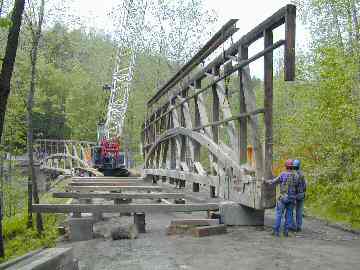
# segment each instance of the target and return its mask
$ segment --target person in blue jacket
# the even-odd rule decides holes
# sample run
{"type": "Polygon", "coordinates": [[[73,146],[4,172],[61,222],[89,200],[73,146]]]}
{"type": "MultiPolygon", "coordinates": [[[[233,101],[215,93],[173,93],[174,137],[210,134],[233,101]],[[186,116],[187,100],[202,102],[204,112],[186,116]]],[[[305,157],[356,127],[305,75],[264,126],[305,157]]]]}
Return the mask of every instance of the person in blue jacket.
{"type": "Polygon", "coordinates": [[[285,215],[285,219],[283,232],[286,237],[288,236],[288,232],[291,227],[292,215],[293,210],[297,192],[297,184],[295,172],[292,170],[293,166],[293,161],[289,159],[285,163],[286,171],[283,172],[277,177],[272,180],[266,180],[265,182],[269,184],[275,185],[279,184],[280,188],[280,195],[278,199],[276,204],[275,215],[275,223],[273,229],[273,234],[276,236],[280,236],[280,232],[281,222],[284,214],[285,215]]]}
{"type": "Polygon", "coordinates": [[[293,168],[296,174],[297,178],[297,191],[295,205],[295,213],[296,221],[296,223],[292,216],[292,220],[293,228],[294,229],[299,232],[302,231],[303,215],[304,208],[304,204],[306,189],[306,181],[303,173],[300,168],[301,164],[300,160],[295,159],[293,162],[293,168]]]}

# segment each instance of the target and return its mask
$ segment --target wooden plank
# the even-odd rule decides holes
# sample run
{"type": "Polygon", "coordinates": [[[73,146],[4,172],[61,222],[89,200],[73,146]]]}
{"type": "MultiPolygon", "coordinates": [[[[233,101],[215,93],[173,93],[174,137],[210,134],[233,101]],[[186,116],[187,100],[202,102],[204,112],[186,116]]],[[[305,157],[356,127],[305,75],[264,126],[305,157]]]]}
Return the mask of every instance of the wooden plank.
{"type": "Polygon", "coordinates": [[[180,225],[197,226],[209,226],[218,225],[219,223],[219,219],[174,219],[176,220],[171,220],[171,225],[180,225]]]}
{"type": "Polygon", "coordinates": [[[77,181],[75,182],[70,182],[69,185],[72,186],[121,186],[140,185],[144,183],[138,182],[117,182],[107,182],[99,181],[87,182],[77,181]]]}
{"type": "Polygon", "coordinates": [[[74,191],[78,191],[82,192],[87,191],[114,191],[121,190],[119,191],[126,190],[133,190],[138,191],[142,190],[147,191],[161,191],[162,189],[161,187],[151,186],[105,186],[71,186],[70,189],[74,191]]]}
{"type": "Polygon", "coordinates": [[[290,5],[288,5],[286,9],[285,22],[285,36],[286,44],[285,42],[284,64],[284,69],[285,75],[284,77],[285,81],[294,81],[295,79],[295,47],[296,39],[295,41],[296,29],[296,6],[290,5]]]}
{"type": "MultiPolygon", "coordinates": [[[[176,156],[176,168],[179,169],[180,169],[181,163],[181,145],[180,136],[176,136],[175,138],[176,152],[175,150],[176,156]]],[[[177,111],[178,110],[174,109],[171,114],[172,115],[173,127],[175,128],[180,127],[179,120],[178,116],[177,111]]]]}
{"type": "Polygon", "coordinates": [[[116,204],[112,205],[94,204],[39,204],[32,204],[32,212],[51,213],[74,213],[72,212],[89,213],[99,212],[106,213],[120,213],[143,212],[148,213],[155,212],[194,212],[199,211],[218,210],[219,208],[218,204],[212,203],[207,204],[116,204]]]}
{"type": "Polygon", "coordinates": [[[74,181],[141,181],[144,179],[141,177],[116,177],[104,176],[100,176],[98,177],[72,177],[71,179],[74,181]]]}
{"type": "Polygon", "coordinates": [[[192,229],[192,235],[195,237],[202,237],[216,235],[223,234],[227,233],[226,225],[214,225],[212,226],[208,226],[196,227],[192,229]]]}
{"type": "Polygon", "coordinates": [[[143,178],[141,177],[135,177],[131,176],[127,177],[107,176],[84,176],[82,177],[78,176],[74,176],[70,178],[73,180],[81,180],[79,181],[86,180],[84,181],[92,180],[96,181],[105,180],[116,181],[120,181],[125,180],[123,181],[136,180],[143,180],[143,178]]]}
{"type": "Polygon", "coordinates": [[[91,192],[91,193],[68,192],[67,192],[57,192],[53,193],[53,198],[92,198],[115,199],[158,199],[162,198],[167,199],[179,199],[184,198],[185,195],[182,193],[103,193],[95,193],[91,192]]]}

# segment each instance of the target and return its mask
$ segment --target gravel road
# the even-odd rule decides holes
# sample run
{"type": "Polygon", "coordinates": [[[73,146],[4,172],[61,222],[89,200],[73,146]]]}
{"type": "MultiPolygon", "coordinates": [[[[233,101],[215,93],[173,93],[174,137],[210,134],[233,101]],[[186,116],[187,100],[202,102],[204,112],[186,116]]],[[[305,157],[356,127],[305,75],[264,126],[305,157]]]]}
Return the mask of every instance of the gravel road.
{"type": "Polygon", "coordinates": [[[190,236],[168,236],[164,233],[172,218],[204,218],[204,214],[151,214],[146,217],[147,229],[147,234],[140,234],[138,239],[132,240],[122,240],[114,241],[110,239],[110,229],[120,224],[129,224],[133,221],[131,217],[120,217],[116,215],[108,215],[106,220],[95,224],[95,232],[104,236],[88,241],[69,243],[63,242],[59,246],[74,246],[75,255],[79,260],[80,270],[110,270],[114,269],[135,270],[199,270],[268,269],[332,269],[353,270],[360,269],[360,241],[359,236],[330,227],[322,222],[315,219],[305,219],[305,230],[300,234],[293,234],[288,238],[276,238],[271,235],[272,212],[266,214],[266,225],[262,227],[228,227],[228,234],[201,238],[194,238],[190,236]]]}

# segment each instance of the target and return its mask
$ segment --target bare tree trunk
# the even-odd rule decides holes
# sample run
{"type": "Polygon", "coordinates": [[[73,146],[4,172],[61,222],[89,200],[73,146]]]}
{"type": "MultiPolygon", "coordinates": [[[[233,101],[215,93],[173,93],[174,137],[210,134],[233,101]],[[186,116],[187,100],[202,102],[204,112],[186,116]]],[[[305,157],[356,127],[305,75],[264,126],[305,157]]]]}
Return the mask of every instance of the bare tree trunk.
{"type": "Polygon", "coordinates": [[[355,38],[358,43],[360,40],[360,33],[358,18],[356,5],[355,0],[353,0],[352,3],[352,15],[354,24],[355,38]]]}
{"type": "MultiPolygon", "coordinates": [[[[14,66],[18,44],[18,41],[20,29],[25,2],[25,0],[15,0],[14,6],[11,18],[12,23],[9,30],[5,53],[0,74],[0,142],[2,138],[6,108],[8,97],[10,93],[10,83],[14,66]]],[[[3,240],[2,225],[2,214],[3,210],[2,203],[2,190],[0,196],[1,196],[0,201],[0,258],[5,256],[3,240]]]]}
{"type": "MultiPolygon", "coordinates": [[[[12,13],[11,20],[12,23],[9,31],[6,48],[1,70],[0,77],[0,140],[1,140],[4,123],[5,114],[7,102],[10,91],[10,83],[15,61],[18,44],[18,39],[21,25],[22,15],[24,8],[25,0],[16,0],[14,4],[14,8],[12,13]]],[[[1,257],[1,250],[0,255],[1,257]]]]}
{"type": "Polygon", "coordinates": [[[334,3],[330,2],[330,7],[332,12],[333,20],[334,23],[337,31],[338,41],[338,42],[342,49],[344,49],[343,39],[342,38],[340,24],[338,16],[338,12],[336,6],[335,7],[334,3]]]}
{"type": "MultiPolygon", "coordinates": [[[[34,104],[34,99],[36,79],[36,68],[38,52],[39,43],[41,36],[42,26],[44,14],[44,6],[45,2],[42,0],[39,12],[39,20],[37,23],[37,28],[35,29],[32,28],[32,47],[30,56],[31,64],[31,73],[30,88],[28,96],[27,105],[27,120],[28,124],[27,139],[27,144],[29,159],[29,178],[32,184],[32,192],[35,204],[40,204],[37,182],[34,165],[33,148],[33,117],[32,112],[34,104]]],[[[36,217],[36,224],[38,233],[42,233],[43,229],[43,223],[41,214],[37,212],[36,217]]],[[[31,26],[33,27],[33,23],[31,26]]]]}
{"type": "MultiPolygon", "coordinates": [[[[33,43],[33,46],[31,54],[31,75],[30,90],[28,95],[27,108],[27,121],[28,125],[27,138],[27,144],[29,160],[29,178],[32,184],[32,191],[35,204],[39,204],[40,200],[39,199],[38,191],[37,182],[34,165],[33,150],[33,121],[32,112],[34,100],[35,87],[36,71],[37,55],[38,45],[38,41],[35,40],[33,43]]],[[[43,224],[41,214],[37,212],[36,217],[36,223],[38,232],[41,233],[43,230],[43,224]]]]}
{"type": "Polygon", "coordinates": [[[345,10],[346,10],[347,18],[348,38],[349,36],[349,51],[352,55],[354,52],[354,47],[353,49],[354,41],[353,42],[354,38],[353,23],[352,16],[351,5],[350,3],[346,3],[345,10]]]}

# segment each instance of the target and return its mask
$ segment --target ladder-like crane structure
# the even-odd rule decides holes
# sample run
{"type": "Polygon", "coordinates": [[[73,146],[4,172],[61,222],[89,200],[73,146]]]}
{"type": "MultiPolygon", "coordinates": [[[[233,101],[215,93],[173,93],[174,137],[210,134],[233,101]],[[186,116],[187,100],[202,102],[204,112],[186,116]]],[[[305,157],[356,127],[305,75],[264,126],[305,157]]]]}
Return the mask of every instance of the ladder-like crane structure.
{"type": "Polygon", "coordinates": [[[112,85],[104,85],[104,90],[110,91],[110,96],[108,101],[106,117],[105,123],[98,125],[98,140],[100,145],[94,155],[94,163],[97,168],[107,174],[113,175],[113,170],[122,172],[119,174],[127,174],[127,157],[121,151],[120,146],[126,114],[128,106],[129,97],[131,90],[135,66],[136,56],[138,28],[144,20],[146,3],[143,3],[147,0],[123,0],[121,7],[120,22],[118,26],[118,44],[114,70],[112,77],[112,85]]]}

